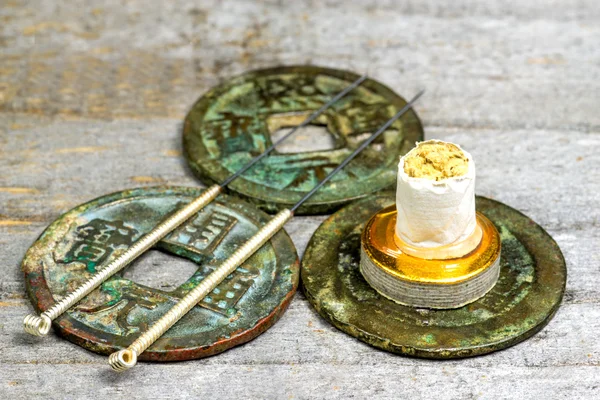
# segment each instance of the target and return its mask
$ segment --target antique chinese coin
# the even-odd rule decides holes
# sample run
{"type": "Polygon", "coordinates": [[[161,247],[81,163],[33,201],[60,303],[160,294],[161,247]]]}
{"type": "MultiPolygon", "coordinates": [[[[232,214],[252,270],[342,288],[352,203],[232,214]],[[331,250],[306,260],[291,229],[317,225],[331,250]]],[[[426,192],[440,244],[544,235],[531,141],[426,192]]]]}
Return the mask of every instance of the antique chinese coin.
{"type": "Polygon", "coordinates": [[[447,359],[479,355],[506,348],[527,339],[545,326],[558,309],[565,290],[566,276],[565,260],[555,241],[538,225],[526,216],[504,204],[482,197],[476,197],[476,210],[492,222],[499,233],[501,245],[499,278],[492,289],[476,300],[461,307],[449,309],[434,309],[400,304],[382,294],[367,282],[360,270],[361,252],[361,236],[368,222],[374,214],[383,210],[395,211],[395,192],[386,195],[372,196],[354,203],[335,213],[318,228],[308,245],[302,263],[301,278],[306,297],[322,317],[344,332],[380,349],[396,353],[424,358],[447,359]]]}
{"type": "MultiPolygon", "coordinates": [[[[184,258],[196,264],[195,272],[176,287],[151,287],[147,276],[128,277],[128,269],[135,268],[135,264],[116,274],[72,308],[53,322],[54,329],[69,340],[94,352],[108,354],[127,346],[195,286],[242,243],[254,234],[270,218],[253,206],[229,196],[222,195],[158,243],[156,248],[165,254],[147,273],[159,275],[173,266],[167,259],[184,258]]],[[[28,293],[37,311],[47,309],[63,296],[124,251],[141,235],[148,231],[167,215],[198,196],[202,189],[177,187],[155,187],[130,190],[111,194],[74,208],[52,223],[27,252],[22,264],[25,275],[28,293]]],[[[212,355],[252,339],[273,325],[285,310],[297,288],[299,273],[297,253],[293,244],[285,231],[281,231],[211,292],[208,296],[143,354],[141,359],[159,361],[187,360],[212,355]]]]}
{"type": "MultiPolygon", "coordinates": [[[[267,69],[250,72],[227,81],[209,91],[195,103],[186,118],[183,133],[185,155],[192,169],[206,184],[220,182],[266,148],[288,128],[296,125],[324,104],[333,96],[359,77],[351,72],[308,66],[297,66],[267,69]]],[[[229,186],[231,192],[246,199],[271,212],[292,206],[296,202],[365,140],[373,132],[406,104],[404,99],[380,83],[369,79],[331,107],[303,131],[296,134],[298,148],[280,148],[229,186]]],[[[392,185],[396,182],[396,165],[400,156],[412,148],[423,136],[422,126],[415,112],[411,110],[379,139],[297,211],[302,214],[323,213],[392,185]]]]}

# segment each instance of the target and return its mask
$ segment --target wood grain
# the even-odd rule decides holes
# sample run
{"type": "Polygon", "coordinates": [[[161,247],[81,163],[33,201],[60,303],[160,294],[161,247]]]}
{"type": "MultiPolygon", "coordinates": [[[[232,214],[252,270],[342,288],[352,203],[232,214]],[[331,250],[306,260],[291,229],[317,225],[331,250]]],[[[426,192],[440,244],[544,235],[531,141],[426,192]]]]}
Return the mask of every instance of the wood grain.
{"type": "MultiPolygon", "coordinates": [[[[5,0],[0,10],[0,270],[0,398],[36,398],[228,398],[555,398],[583,399],[600,397],[600,118],[598,96],[600,85],[600,9],[594,0],[468,1],[259,1],[95,2],[88,0],[58,3],[5,0]],[[79,203],[125,188],[163,184],[198,185],[181,156],[181,123],[187,109],[204,91],[223,80],[252,68],[306,63],[366,72],[407,97],[423,86],[429,90],[417,110],[426,127],[426,137],[450,140],[466,147],[478,163],[477,193],[503,202],[531,216],[555,238],[566,257],[569,274],[565,300],[554,320],[535,337],[510,349],[482,357],[456,361],[436,362],[405,358],[378,351],[343,334],[324,322],[299,293],[280,322],[253,342],[206,360],[169,364],[142,364],[130,373],[117,376],[110,371],[105,360],[51,334],[45,341],[22,334],[21,320],[30,310],[19,265],[26,250],[52,220],[79,203]]],[[[287,228],[301,254],[323,216],[294,219],[287,228]]]]}

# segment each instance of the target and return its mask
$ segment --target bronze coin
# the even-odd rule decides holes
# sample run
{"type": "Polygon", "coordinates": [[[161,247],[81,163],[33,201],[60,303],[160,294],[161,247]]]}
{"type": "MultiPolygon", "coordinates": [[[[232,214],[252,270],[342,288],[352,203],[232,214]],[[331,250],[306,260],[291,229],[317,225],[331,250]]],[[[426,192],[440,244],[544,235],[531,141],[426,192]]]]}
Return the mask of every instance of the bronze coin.
{"type": "MultiPolygon", "coordinates": [[[[194,287],[221,262],[271,218],[248,203],[222,195],[158,243],[156,248],[174,257],[181,257],[197,263],[197,269],[185,282],[174,288],[155,288],[129,280],[126,272],[131,266],[113,276],[79,303],[53,322],[54,331],[75,343],[99,354],[108,354],[128,346],[145,330],[194,287]]],[[[149,231],[167,215],[199,195],[202,189],[177,187],[154,187],[129,190],[108,195],[74,208],[53,222],[27,252],[22,264],[29,296],[37,312],[44,311],[125,250],[143,234],[149,231]]],[[[279,319],[289,303],[297,287],[299,275],[299,264],[296,250],[289,236],[282,230],[226,279],[208,296],[140,356],[142,360],[165,361],[194,359],[215,354],[252,339],[267,329],[279,319]]],[[[164,262],[153,266],[157,275],[172,265],[164,262]]]]}
{"type": "MultiPolygon", "coordinates": [[[[359,77],[352,72],[308,66],[275,68],[253,71],[227,81],[209,91],[196,102],[186,118],[183,133],[185,155],[193,171],[205,184],[220,183],[270,146],[282,129],[296,126],[359,77]]],[[[306,144],[306,150],[286,152],[275,151],[228,186],[230,192],[250,201],[269,212],[289,208],[321,180],[370,135],[408,102],[379,82],[369,79],[331,107],[312,123],[312,129],[320,128],[320,133],[309,134],[298,131],[295,135],[306,144]],[[318,149],[318,143],[325,140],[332,148],[318,149]]],[[[398,159],[423,138],[423,129],[415,112],[410,110],[386,132],[298,210],[300,214],[326,213],[352,201],[395,185],[398,159]]]]}
{"type": "Polygon", "coordinates": [[[375,347],[395,353],[423,358],[450,359],[484,354],[514,345],[532,336],[547,324],[558,308],[564,293],[566,281],[566,266],[562,253],[553,239],[537,224],[521,213],[499,202],[477,196],[476,208],[495,224],[500,233],[502,245],[500,278],[492,290],[482,298],[461,308],[448,310],[435,310],[403,306],[385,298],[368,285],[359,270],[361,232],[372,215],[383,208],[395,204],[395,198],[393,194],[370,197],[347,206],[330,217],[316,231],[307,248],[302,262],[301,277],[304,291],[309,301],[322,317],[344,332],[375,347]]]}

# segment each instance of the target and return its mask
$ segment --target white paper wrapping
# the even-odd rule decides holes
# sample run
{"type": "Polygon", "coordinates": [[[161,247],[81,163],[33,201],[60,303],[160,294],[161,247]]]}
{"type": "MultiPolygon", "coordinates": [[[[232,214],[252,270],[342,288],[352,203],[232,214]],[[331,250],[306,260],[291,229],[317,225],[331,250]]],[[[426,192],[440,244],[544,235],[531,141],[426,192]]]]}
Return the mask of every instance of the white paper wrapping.
{"type": "MultiPolygon", "coordinates": [[[[396,203],[398,212],[396,227],[396,234],[407,243],[416,247],[424,248],[442,246],[462,241],[468,238],[473,232],[476,226],[475,201],[474,189],[475,185],[475,164],[470,154],[461,148],[468,160],[468,171],[466,175],[437,181],[429,179],[409,177],[404,171],[404,160],[412,151],[400,159],[397,186],[397,192],[396,203]]],[[[424,143],[441,141],[432,140],[424,143]]]]}

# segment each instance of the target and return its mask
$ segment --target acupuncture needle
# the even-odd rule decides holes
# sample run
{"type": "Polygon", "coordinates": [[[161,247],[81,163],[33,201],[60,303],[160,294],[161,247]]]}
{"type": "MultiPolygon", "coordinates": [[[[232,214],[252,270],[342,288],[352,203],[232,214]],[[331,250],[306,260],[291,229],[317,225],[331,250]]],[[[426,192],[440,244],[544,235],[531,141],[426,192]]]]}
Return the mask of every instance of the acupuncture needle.
{"type": "Polygon", "coordinates": [[[256,233],[196,286],[155,322],[128,347],[113,353],[109,357],[109,363],[114,370],[120,372],[131,368],[136,365],[138,357],[198,303],[219,285],[229,275],[257,251],[285,225],[293,216],[296,210],[356,157],[360,153],[383,133],[397,120],[404,115],[421,96],[425,92],[423,90],[418,93],[399,111],[347,157],[319,183],[305,195],[290,209],[284,209],[277,214],[256,233]]]}
{"type": "Polygon", "coordinates": [[[215,199],[230,183],[259,162],[276,148],[280,144],[300,129],[308,125],[334,104],[364,82],[369,77],[365,74],[359,78],[310,115],[302,122],[276,141],[264,151],[250,161],[220,184],[213,185],[203,191],[200,196],[194,199],[190,203],[164,219],[155,227],[135,242],[125,252],[96,273],[80,286],[50,308],[39,315],[31,314],[24,318],[24,331],[36,336],[45,336],[49,332],[52,321],[69,309],[113,275],[128,265],[183,223],[215,199]]]}

